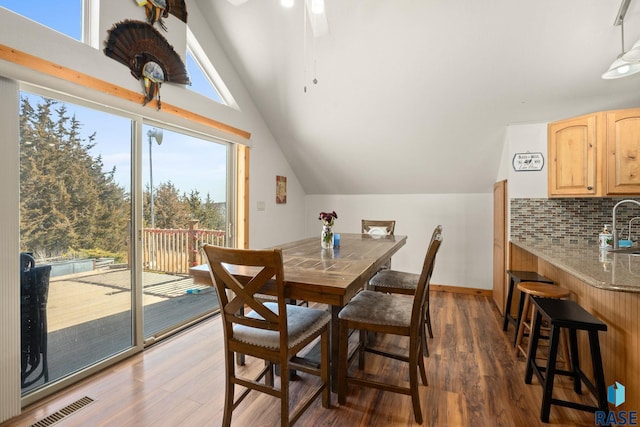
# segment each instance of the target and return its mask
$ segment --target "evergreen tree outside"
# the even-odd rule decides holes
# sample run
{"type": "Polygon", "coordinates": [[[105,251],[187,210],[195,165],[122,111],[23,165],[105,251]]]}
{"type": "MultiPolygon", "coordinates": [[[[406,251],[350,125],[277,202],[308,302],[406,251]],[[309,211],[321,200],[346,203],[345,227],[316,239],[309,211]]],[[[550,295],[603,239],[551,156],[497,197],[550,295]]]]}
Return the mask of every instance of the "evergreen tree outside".
{"type": "Polygon", "coordinates": [[[126,252],[126,243],[130,213],[130,199],[124,188],[117,184],[113,178],[114,171],[103,173],[104,166],[100,157],[93,158],[89,151],[94,147],[95,134],[90,135],[87,141],[82,140],[80,134],[81,124],[75,116],[69,117],[64,103],[46,97],[34,108],[26,96],[21,101],[20,128],[20,139],[22,146],[20,154],[20,206],[21,250],[34,252],[38,258],[61,257],[73,249],[97,249],[110,252],[126,252]]]}
{"type": "MultiPolygon", "coordinates": [[[[83,124],[73,115],[69,116],[66,103],[43,97],[31,105],[34,97],[22,96],[20,108],[20,139],[21,143],[20,162],[20,213],[21,251],[33,251],[37,258],[49,258],[66,256],[70,253],[94,253],[107,252],[125,258],[130,230],[131,206],[130,193],[115,180],[116,168],[106,171],[101,156],[91,154],[91,149],[97,145],[96,131],[84,139],[81,134],[83,124]]],[[[187,229],[191,220],[198,220],[199,229],[226,230],[225,203],[215,203],[208,193],[203,201],[197,189],[182,193],[170,180],[154,187],[154,208],[156,229],[187,229]]],[[[144,227],[151,227],[149,187],[144,190],[144,227]]],[[[102,137],[101,144],[109,144],[102,137]]]]}

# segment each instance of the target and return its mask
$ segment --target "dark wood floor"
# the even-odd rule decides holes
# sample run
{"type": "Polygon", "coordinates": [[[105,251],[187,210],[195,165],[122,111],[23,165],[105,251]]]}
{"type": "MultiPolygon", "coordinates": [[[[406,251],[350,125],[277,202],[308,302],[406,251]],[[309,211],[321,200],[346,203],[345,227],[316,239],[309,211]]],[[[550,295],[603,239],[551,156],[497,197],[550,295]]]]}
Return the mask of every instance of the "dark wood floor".
{"type": "MultiPolygon", "coordinates": [[[[1,426],[27,426],[87,395],[95,401],[59,422],[57,426],[220,426],[224,396],[223,380],[224,376],[221,323],[217,317],[154,346],[128,360],[25,410],[24,414],[1,426]]],[[[527,426],[547,425],[539,422],[541,388],[536,379],[532,385],[524,385],[524,360],[515,357],[511,344],[513,328],[508,335],[501,331],[499,314],[489,298],[472,295],[432,292],[432,315],[435,339],[430,340],[431,355],[426,361],[429,386],[420,388],[425,426],[527,426]]],[[[323,409],[318,399],[297,423],[302,426],[415,426],[409,397],[375,390],[350,387],[346,406],[339,406],[334,393],[332,409],[323,409]]],[[[233,426],[279,426],[279,407],[275,399],[254,392],[234,411],[233,426]]],[[[594,425],[593,414],[553,406],[549,426],[594,425]]],[[[367,370],[400,382],[407,378],[407,370],[401,362],[380,360],[378,356],[369,356],[367,370]]],[[[561,398],[574,397],[569,380],[557,381],[554,395],[561,398]]],[[[406,341],[380,336],[382,346],[406,346],[406,341]]],[[[304,377],[292,383],[293,395],[315,378],[304,377]]],[[[261,361],[249,359],[246,370],[260,369],[261,361]]]]}

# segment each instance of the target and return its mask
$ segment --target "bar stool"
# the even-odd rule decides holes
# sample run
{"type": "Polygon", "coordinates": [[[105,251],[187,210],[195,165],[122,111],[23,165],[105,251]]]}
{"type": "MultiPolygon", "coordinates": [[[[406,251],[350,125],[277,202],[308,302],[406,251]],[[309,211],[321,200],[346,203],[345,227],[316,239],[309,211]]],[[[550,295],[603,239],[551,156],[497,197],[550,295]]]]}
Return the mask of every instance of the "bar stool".
{"type": "MultiPolygon", "coordinates": [[[[545,283],[531,282],[521,282],[517,285],[521,293],[521,302],[524,298],[522,313],[519,316],[520,320],[516,335],[515,346],[515,353],[517,357],[520,351],[527,358],[527,352],[521,346],[524,335],[525,328],[529,330],[529,338],[532,325],[528,320],[527,317],[531,310],[531,297],[535,296],[547,298],[561,299],[570,297],[570,291],[562,287],[545,283]]],[[[564,346],[565,361],[568,360],[567,356],[566,346],[564,346]]],[[[533,313],[531,317],[531,323],[533,320],[533,313]]]]}
{"type": "Polygon", "coordinates": [[[510,314],[514,288],[517,283],[524,282],[538,282],[552,284],[555,282],[535,272],[529,271],[507,270],[510,280],[507,295],[507,299],[504,314],[503,327],[503,331],[507,331],[509,323],[514,323],[515,329],[514,344],[516,338],[519,325],[519,321],[522,311],[524,302],[521,297],[518,312],[518,317],[514,318],[510,314]]]}
{"type": "Polygon", "coordinates": [[[544,387],[540,419],[544,422],[548,422],[552,404],[590,412],[604,411],[607,416],[609,411],[599,342],[598,331],[607,331],[607,325],[596,318],[575,302],[568,300],[550,299],[531,296],[536,312],[527,361],[525,376],[525,383],[530,384],[534,372],[544,387]],[[552,397],[554,378],[556,374],[569,376],[574,379],[574,391],[581,395],[581,381],[585,384],[598,401],[597,406],[586,405],[574,402],[559,400],[552,397]],[[591,382],[580,368],[576,330],[584,330],[588,332],[589,342],[595,385],[591,382]],[[568,329],[569,334],[571,357],[571,371],[556,370],[556,360],[561,328],[568,329]],[[540,329],[543,318],[549,322],[551,327],[551,335],[546,368],[537,365],[535,356],[540,336],[540,329]]]}

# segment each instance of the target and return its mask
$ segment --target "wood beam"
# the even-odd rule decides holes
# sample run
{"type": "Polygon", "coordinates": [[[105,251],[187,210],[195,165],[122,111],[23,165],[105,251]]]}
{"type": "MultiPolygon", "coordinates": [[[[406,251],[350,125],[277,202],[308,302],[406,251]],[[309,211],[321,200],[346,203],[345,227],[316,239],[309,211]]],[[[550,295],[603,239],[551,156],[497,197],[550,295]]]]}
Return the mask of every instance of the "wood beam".
{"type": "MultiPolygon", "coordinates": [[[[0,44],[0,59],[70,82],[133,102],[142,104],[144,95],[69,68],[13,48],[0,44]]],[[[250,132],[231,126],[168,103],[163,102],[162,111],[212,128],[223,132],[249,140],[251,136],[250,132]]],[[[157,108],[157,101],[154,100],[146,105],[151,108],[157,108]]]]}

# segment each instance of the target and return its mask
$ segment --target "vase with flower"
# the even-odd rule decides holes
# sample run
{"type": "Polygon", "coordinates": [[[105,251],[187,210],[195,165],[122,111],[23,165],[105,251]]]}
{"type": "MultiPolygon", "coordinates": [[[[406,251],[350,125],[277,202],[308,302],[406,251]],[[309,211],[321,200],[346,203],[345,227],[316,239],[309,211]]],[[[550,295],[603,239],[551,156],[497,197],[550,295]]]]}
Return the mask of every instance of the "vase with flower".
{"type": "Polygon", "coordinates": [[[338,217],[335,211],[329,213],[325,212],[321,212],[319,216],[319,220],[321,220],[323,224],[323,227],[321,235],[321,247],[324,249],[328,249],[333,248],[334,242],[334,234],[332,229],[334,222],[338,217]]]}

